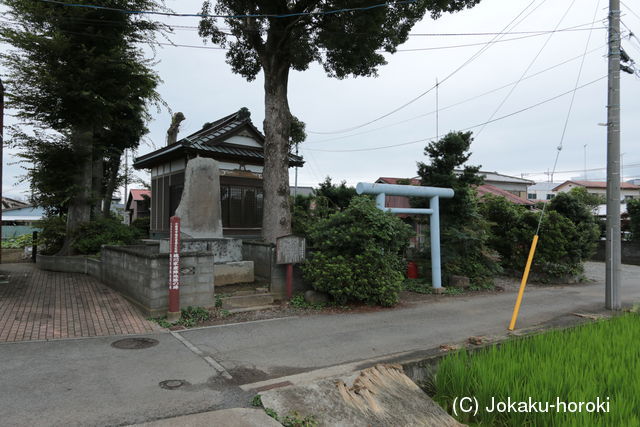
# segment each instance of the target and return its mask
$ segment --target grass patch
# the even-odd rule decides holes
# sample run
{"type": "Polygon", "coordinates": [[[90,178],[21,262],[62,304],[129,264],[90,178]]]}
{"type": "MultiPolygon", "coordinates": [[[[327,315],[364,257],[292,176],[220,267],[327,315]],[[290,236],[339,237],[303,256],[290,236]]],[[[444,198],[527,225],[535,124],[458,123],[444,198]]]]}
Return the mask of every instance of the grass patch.
{"type": "Polygon", "coordinates": [[[229,311],[219,309],[216,304],[216,307],[213,313],[205,308],[189,306],[185,308],[181,309],[181,318],[174,322],[167,321],[166,317],[155,318],[148,319],[154,321],[164,328],[170,328],[174,326],[193,327],[203,322],[205,322],[214,318],[223,318],[229,315],[229,311]]]}
{"type": "Polygon", "coordinates": [[[471,354],[463,350],[446,357],[440,362],[434,381],[435,391],[434,399],[453,415],[453,399],[467,396],[477,398],[480,408],[476,416],[469,414],[456,417],[462,423],[504,426],[535,426],[540,425],[585,426],[640,426],[640,346],[640,315],[628,314],[563,331],[552,331],[536,336],[508,341],[499,346],[492,346],[478,353],[471,354]],[[550,408],[548,413],[487,412],[484,408],[490,406],[493,398],[497,401],[528,401],[530,397],[534,401],[556,403],[558,399],[564,402],[593,402],[599,397],[601,401],[609,399],[609,413],[567,412],[557,412],[555,408],[550,408]]]}
{"type": "MultiPolygon", "coordinates": [[[[431,283],[424,282],[424,279],[405,279],[403,283],[403,290],[423,294],[434,294],[435,292],[433,287],[431,283]]],[[[463,289],[449,286],[445,286],[442,293],[448,295],[459,295],[465,292],[463,289]]],[[[470,288],[470,290],[479,290],[482,288],[478,287],[473,289],[470,288]]]]}

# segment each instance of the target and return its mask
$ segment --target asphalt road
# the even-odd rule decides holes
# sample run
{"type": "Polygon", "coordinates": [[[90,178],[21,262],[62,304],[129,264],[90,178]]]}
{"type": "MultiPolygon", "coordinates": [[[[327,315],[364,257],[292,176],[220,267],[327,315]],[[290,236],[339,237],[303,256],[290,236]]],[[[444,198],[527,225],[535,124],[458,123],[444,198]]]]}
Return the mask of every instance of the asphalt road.
{"type": "MultiPolygon", "coordinates": [[[[472,335],[499,335],[505,333],[516,294],[511,290],[502,293],[469,297],[445,298],[400,309],[375,312],[308,316],[205,328],[180,333],[181,341],[169,332],[146,336],[159,340],[158,345],[144,350],[123,350],[110,347],[115,337],[0,344],[0,425],[120,425],[215,409],[247,406],[253,392],[243,391],[242,385],[347,363],[434,348],[442,344],[462,341],[472,335]],[[173,390],[162,389],[158,383],[172,379],[186,380],[186,385],[173,390]]],[[[602,311],[604,303],[604,264],[590,263],[587,267],[587,276],[597,281],[586,284],[557,287],[528,287],[517,327],[524,328],[547,322],[572,312],[602,311]]],[[[623,301],[628,304],[640,301],[640,267],[624,266],[623,301]]]]}

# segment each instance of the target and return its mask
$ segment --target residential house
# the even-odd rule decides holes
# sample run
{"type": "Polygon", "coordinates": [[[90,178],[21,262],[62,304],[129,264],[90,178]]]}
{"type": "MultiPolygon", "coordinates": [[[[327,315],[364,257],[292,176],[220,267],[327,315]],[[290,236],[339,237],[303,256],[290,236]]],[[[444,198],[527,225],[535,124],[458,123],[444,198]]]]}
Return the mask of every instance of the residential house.
{"type": "Polygon", "coordinates": [[[132,224],[137,218],[146,218],[150,216],[151,190],[145,189],[131,189],[128,196],[125,208],[125,213],[124,224],[132,224]]]}
{"type": "Polygon", "coordinates": [[[2,238],[5,239],[11,238],[30,233],[40,230],[39,222],[43,219],[45,213],[43,208],[30,206],[19,207],[2,210],[1,222],[2,226],[2,238]]]}
{"type": "Polygon", "coordinates": [[[2,197],[2,210],[9,209],[26,207],[30,206],[27,203],[21,201],[6,197],[2,197]]]}
{"type": "MultiPolygon", "coordinates": [[[[600,195],[606,198],[606,193],[607,183],[604,181],[586,181],[568,180],[561,184],[560,184],[553,188],[553,192],[568,192],[573,188],[580,187],[585,188],[589,194],[600,195]]],[[[640,186],[625,182],[621,182],[620,187],[621,200],[627,200],[636,198],[640,198],[640,186]]]]}
{"type": "Polygon", "coordinates": [[[548,182],[539,182],[541,183],[536,183],[528,188],[527,200],[528,199],[535,202],[540,201],[547,201],[552,199],[556,194],[553,189],[558,186],[558,183],[548,182]]]}
{"type": "Polygon", "coordinates": [[[535,184],[534,181],[522,178],[502,174],[495,172],[483,171],[479,171],[478,174],[484,177],[484,184],[493,186],[506,191],[523,199],[526,199],[528,194],[528,187],[535,184]]]}
{"type": "MultiPolygon", "coordinates": [[[[150,232],[152,238],[167,237],[169,228],[169,219],[174,213],[180,201],[183,189],[186,164],[192,158],[199,156],[212,158],[219,162],[220,173],[221,210],[224,236],[242,238],[258,238],[261,232],[263,205],[263,190],[262,177],[264,162],[263,144],[264,136],[253,124],[248,110],[244,108],[236,112],[210,123],[205,124],[201,130],[160,149],[137,158],[133,164],[136,169],[150,169],[151,179],[150,232]]],[[[301,157],[289,154],[289,167],[304,165],[301,157]]]]}

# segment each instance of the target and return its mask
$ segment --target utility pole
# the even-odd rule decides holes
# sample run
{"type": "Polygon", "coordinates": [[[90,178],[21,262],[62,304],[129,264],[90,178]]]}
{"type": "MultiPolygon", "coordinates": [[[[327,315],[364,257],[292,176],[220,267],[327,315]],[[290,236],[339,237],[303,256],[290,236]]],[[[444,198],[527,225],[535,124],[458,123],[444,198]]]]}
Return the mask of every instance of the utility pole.
{"type": "MultiPolygon", "coordinates": [[[[0,78],[0,215],[1,217],[2,203],[2,196],[3,174],[3,156],[4,142],[3,138],[4,124],[4,87],[0,78]]],[[[0,242],[2,238],[2,226],[0,220],[0,242]]],[[[0,264],[2,261],[2,254],[0,249],[0,264]]]]}
{"type": "MultiPolygon", "coordinates": [[[[297,196],[298,184],[298,166],[295,166],[295,172],[294,191],[294,203],[295,205],[295,200],[297,196]]],[[[295,144],[296,148],[295,155],[298,156],[298,143],[295,144]]]]}
{"type": "Polygon", "coordinates": [[[606,273],[605,304],[607,309],[618,311],[621,307],[620,289],[621,283],[621,236],[620,213],[620,70],[621,50],[620,27],[620,0],[609,0],[609,29],[608,40],[609,44],[608,63],[608,94],[607,117],[607,183],[606,248],[606,273]]]}

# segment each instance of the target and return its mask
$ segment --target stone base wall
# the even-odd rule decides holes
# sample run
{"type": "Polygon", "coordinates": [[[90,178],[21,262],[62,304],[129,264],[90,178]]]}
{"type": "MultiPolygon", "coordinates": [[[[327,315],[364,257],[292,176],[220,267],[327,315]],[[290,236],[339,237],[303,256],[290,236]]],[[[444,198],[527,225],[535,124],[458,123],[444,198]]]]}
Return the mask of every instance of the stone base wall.
{"type": "MultiPolygon", "coordinates": [[[[253,261],[254,265],[254,273],[256,278],[270,283],[270,291],[275,299],[282,299],[286,298],[286,265],[280,265],[276,264],[275,245],[254,241],[243,241],[242,252],[242,256],[244,260],[253,261]]],[[[294,295],[305,291],[312,287],[305,282],[299,265],[294,265],[293,274],[293,291],[294,295]]]]}
{"type": "MultiPolygon", "coordinates": [[[[224,238],[212,238],[210,239],[181,239],[181,253],[208,252],[213,253],[217,263],[238,262],[242,261],[242,241],[238,239],[224,238]]],[[[158,241],[160,246],[159,253],[168,253],[170,248],[168,239],[158,241]]]]}

